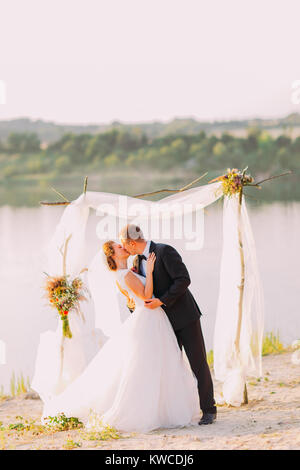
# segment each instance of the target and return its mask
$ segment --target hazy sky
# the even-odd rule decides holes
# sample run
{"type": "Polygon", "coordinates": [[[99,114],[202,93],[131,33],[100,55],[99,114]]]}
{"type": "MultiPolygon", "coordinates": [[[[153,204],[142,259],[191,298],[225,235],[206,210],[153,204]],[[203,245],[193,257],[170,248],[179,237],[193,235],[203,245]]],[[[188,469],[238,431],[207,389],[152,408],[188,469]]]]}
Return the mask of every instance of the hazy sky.
{"type": "Polygon", "coordinates": [[[300,0],[0,0],[0,79],[6,82],[7,103],[0,106],[0,119],[25,116],[68,123],[105,123],[115,120],[134,122],[170,119],[176,117],[193,117],[203,120],[280,116],[295,111],[300,112],[300,106],[291,103],[291,83],[300,78],[300,0]]]}

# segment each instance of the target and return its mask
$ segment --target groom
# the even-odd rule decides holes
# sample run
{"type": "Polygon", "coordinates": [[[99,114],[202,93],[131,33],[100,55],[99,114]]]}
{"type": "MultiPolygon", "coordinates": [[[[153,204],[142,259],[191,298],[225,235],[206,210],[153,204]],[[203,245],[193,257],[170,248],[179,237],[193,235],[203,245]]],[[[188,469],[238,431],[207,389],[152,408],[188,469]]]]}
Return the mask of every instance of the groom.
{"type": "Polygon", "coordinates": [[[200,401],[200,405],[203,415],[199,424],[211,424],[216,418],[216,408],[213,393],[213,385],[209,368],[207,363],[205,346],[200,323],[201,312],[194,298],[188,288],[191,281],[186,267],[179,254],[172,246],[145,240],[141,230],[137,225],[129,224],[120,231],[120,239],[123,246],[131,255],[137,255],[134,261],[134,270],[141,275],[146,276],[146,261],[150,253],[154,252],[156,256],[153,274],[153,289],[155,298],[145,301],[145,308],[154,309],[161,305],[169,319],[177,338],[180,349],[184,348],[192,370],[196,377],[198,384],[198,390],[200,401]]]}

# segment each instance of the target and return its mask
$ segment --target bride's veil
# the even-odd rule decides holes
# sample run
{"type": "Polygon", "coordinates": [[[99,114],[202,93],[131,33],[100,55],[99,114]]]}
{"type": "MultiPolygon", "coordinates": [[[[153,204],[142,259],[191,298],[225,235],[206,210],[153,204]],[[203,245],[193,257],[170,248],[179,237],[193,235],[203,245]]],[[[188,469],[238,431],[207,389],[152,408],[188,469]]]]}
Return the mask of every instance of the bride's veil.
{"type": "Polygon", "coordinates": [[[78,199],[69,204],[64,211],[52,237],[47,247],[45,247],[47,263],[45,267],[49,275],[55,275],[59,276],[63,275],[63,251],[68,239],[65,263],[66,274],[72,277],[78,276],[83,269],[88,268],[87,279],[87,287],[91,294],[91,298],[87,301],[94,302],[96,327],[101,329],[106,336],[111,336],[118,328],[121,324],[121,314],[116,283],[117,273],[109,270],[104,258],[102,251],[102,244],[107,240],[102,240],[98,239],[97,243],[96,254],[91,261],[87,248],[86,228],[91,207],[83,194],[78,199]]]}
{"type": "Polygon", "coordinates": [[[117,331],[121,324],[121,318],[116,283],[117,277],[116,272],[110,271],[105,261],[103,253],[99,251],[91,262],[88,268],[88,285],[94,302],[96,322],[96,327],[101,328],[105,335],[110,337],[117,331]]]}

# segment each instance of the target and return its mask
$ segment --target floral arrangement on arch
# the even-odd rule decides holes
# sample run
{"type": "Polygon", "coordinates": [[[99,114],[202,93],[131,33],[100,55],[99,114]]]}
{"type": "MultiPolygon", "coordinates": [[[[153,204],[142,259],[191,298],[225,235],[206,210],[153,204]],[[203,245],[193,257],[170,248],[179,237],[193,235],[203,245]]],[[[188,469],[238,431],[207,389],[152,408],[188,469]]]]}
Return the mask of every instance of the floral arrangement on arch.
{"type": "Polygon", "coordinates": [[[88,300],[85,294],[87,290],[84,286],[81,278],[77,277],[72,280],[67,276],[48,276],[45,284],[46,296],[49,301],[51,307],[56,309],[62,321],[63,337],[72,338],[72,334],[70,329],[68,317],[70,311],[74,311],[84,319],[83,315],[80,309],[80,302],[88,300]]]}
{"type": "Polygon", "coordinates": [[[222,181],[222,190],[224,195],[230,197],[235,194],[239,193],[242,190],[243,186],[250,185],[254,182],[254,178],[250,175],[246,173],[247,168],[242,171],[235,168],[231,169],[227,168],[227,173],[223,175],[212,180],[211,182],[218,181],[222,181]]]}
{"type": "MultiPolygon", "coordinates": [[[[84,285],[82,279],[78,276],[72,279],[66,273],[66,260],[68,244],[71,238],[71,234],[64,243],[64,250],[60,249],[60,251],[63,257],[63,276],[51,276],[46,273],[47,279],[45,285],[45,295],[48,300],[51,307],[56,309],[62,322],[63,337],[72,339],[72,333],[70,329],[68,316],[71,311],[76,312],[83,320],[85,320],[80,308],[80,302],[87,300],[88,289],[84,285]]],[[[85,267],[79,274],[87,270],[85,267]]]]}

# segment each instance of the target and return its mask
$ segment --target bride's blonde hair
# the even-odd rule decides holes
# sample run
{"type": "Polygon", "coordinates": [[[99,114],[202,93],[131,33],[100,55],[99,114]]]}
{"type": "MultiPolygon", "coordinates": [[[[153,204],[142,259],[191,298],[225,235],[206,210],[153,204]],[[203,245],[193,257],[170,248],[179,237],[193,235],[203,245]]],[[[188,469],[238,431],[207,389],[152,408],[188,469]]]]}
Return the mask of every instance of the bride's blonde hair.
{"type": "Polygon", "coordinates": [[[106,242],[105,242],[102,247],[104,254],[106,257],[107,264],[110,270],[115,271],[117,270],[117,265],[115,261],[112,256],[116,253],[115,252],[113,247],[114,241],[110,240],[106,242]]]}

